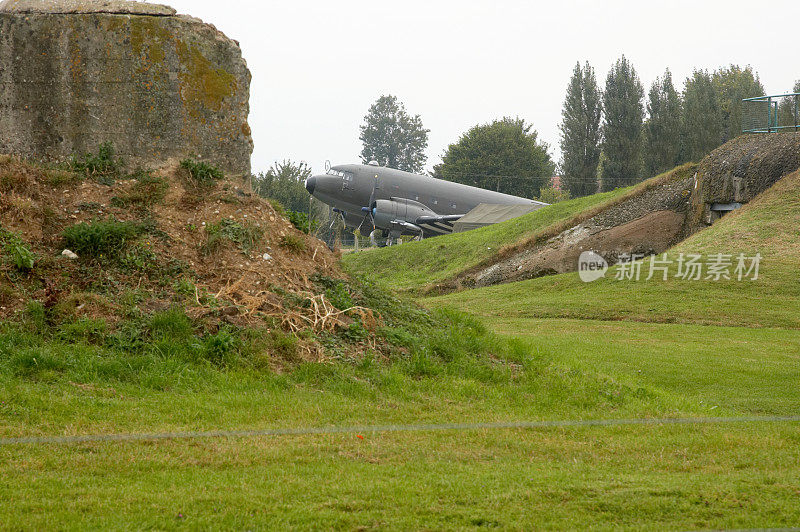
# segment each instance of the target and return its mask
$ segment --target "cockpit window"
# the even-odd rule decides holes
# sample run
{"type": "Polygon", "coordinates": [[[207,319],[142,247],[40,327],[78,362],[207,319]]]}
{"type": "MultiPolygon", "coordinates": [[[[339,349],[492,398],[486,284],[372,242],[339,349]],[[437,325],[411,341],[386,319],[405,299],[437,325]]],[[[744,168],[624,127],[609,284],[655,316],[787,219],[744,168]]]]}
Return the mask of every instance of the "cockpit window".
{"type": "Polygon", "coordinates": [[[347,171],[337,170],[332,168],[327,170],[326,174],[329,175],[340,177],[346,181],[353,181],[355,175],[351,172],[347,171]]]}

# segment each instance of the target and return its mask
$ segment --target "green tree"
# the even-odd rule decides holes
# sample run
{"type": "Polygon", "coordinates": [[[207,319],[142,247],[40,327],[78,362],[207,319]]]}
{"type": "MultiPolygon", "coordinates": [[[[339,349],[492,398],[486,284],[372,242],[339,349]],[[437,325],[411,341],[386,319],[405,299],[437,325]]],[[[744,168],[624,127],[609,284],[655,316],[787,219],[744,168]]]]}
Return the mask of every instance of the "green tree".
{"type": "Polygon", "coordinates": [[[645,124],[644,135],[644,151],[643,156],[646,176],[652,176],[657,175],[672,168],[677,164],[680,150],[681,116],[681,104],[680,97],[673,84],[671,73],[668,68],[663,77],[655,80],[650,88],[647,109],[648,118],[645,124]]]}
{"type": "Polygon", "coordinates": [[[360,139],[364,145],[360,155],[363,162],[377,161],[380,165],[410,172],[421,173],[427,158],[424,152],[427,148],[429,130],[424,128],[419,115],[412,116],[407,113],[404,106],[395,96],[387,95],[379,98],[370,108],[360,129],[360,139]]]}
{"type": "Polygon", "coordinates": [[[757,75],[749,65],[743,69],[736,65],[730,65],[729,67],[719,69],[712,75],[712,82],[718,98],[721,127],[721,143],[726,142],[742,133],[742,99],[764,95],[764,88],[757,75]]]}
{"type": "Polygon", "coordinates": [[[477,125],[461,136],[458,142],[449,146],[443,157],[442,163],[434,167],[434,177],[529,198],[533,198],[539,195],[541,189],[549,184],[556,168],[547,150],[547,145],[537,141],[537,132],[521,118],[506,118],[487,124],[477,125]]]}
{"type": "Polygon", "coordinates": [[[263,197],[269,198],[278,201],[287,211],[309,212],[309,195],[304,186],[305,180],[312,175],[312,170],[305,162],[295,163],[290,160],[275,163],[266,173],[259,173],[253,180],[253,187],[256,193],[263,197]]]}
{"type": "MultiPolygon", "coordinates": [[[[800,116],[797,116],[800,111],[800,96],[796,96],[792,97],[787,97],[782,99],[779,105],[778,116],[780,126],[793,126],[800,125],[800,116]]],[[[791,93],[800,93],[800,80],[795,82],[791,93]]]]}
{"type": "Polygon", "coordinates": [[[705,71],[696,71],[686,80],[683,99],[682,134],[681,161],[698,161],[721,144],[723,127],[718,98],[711,76],[705,71]]]}
{"type": "Polygon", "coordinates": [[[642,160],[642,135],[644,112],[642,101],[645,92],[633,66],[623,55],[613,66],[608,75],[603,96],[604,119],[602,130],[602,147],[605,158],[601,180],[602,190],[610,190],[635,183],[641,178],[642,160]]]}
{"type": "Polygon", "coordinates": [[[562,111],[562,121],[560,125],[561,136],[560,145],[562,154],[561,171],[563,175],[562,184],[573,197],[589,195],[597,192],[597,169],[600,156],[600,120],[602,112],[601,94],[597,84],[594,70],[587,61],[583,68],[577,62],[567,89],[567,93],[562,111]]]}

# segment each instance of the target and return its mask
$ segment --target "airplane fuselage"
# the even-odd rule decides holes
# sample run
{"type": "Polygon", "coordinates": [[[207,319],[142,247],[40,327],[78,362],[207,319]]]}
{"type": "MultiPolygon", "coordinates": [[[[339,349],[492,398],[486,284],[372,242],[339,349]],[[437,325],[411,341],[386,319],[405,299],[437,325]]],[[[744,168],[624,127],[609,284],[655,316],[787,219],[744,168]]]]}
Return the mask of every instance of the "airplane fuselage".
{"type": "Polygon", "coordinates": [[[428,234],[443,234],[452,229],[452,222],[482,203],[508,205],[548,205],[541,202],[457,183],[374,165],[351,164],[331,167],[326,174],[313,176],[306,181],[306,188],[313,196],[342,213],[346,224],[352,227],[367,227],[371,230],[373,226],[388,232],[413,234],[421,228],[428,234]],[[425,224],[416,224],[420,220],[425,220],[425,224]]]}

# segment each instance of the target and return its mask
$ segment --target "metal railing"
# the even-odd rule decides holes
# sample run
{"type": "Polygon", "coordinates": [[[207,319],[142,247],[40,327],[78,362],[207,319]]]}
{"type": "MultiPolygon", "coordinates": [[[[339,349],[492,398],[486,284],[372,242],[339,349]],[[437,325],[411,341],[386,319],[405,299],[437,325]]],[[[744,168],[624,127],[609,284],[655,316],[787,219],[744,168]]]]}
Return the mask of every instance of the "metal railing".
{"type": "Polygon", "coordinates": [[[800,93],[789,93],[785,94],[747,98],[742,100],[742,132],[747,133],[769,133],[789,130],[800,131],[800,93]]]}

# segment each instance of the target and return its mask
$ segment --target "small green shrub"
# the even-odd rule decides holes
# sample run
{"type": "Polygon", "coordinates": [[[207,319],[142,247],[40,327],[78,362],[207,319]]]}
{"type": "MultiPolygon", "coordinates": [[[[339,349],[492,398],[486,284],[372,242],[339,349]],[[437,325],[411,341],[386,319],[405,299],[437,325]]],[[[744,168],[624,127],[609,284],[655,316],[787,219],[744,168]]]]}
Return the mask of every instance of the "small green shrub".
{"type": "Polygon", "coordinates": [[[310,218],[307,213],[299,211],[288,211],[287,215],[290,222],[299,230],[306,234],[309,234],[314,231],[319,227],[319,222],[310,218]]]}
{"type": "Polygon", "coordinates": [[[260,241],[263,235],[263,231],[261,228],[251,224],[244,224],[228,219],[224,219],[217,223],[207,225],[205,229],[207,238],[205,244],[200,248],[203,254],[209,255],[217,251],[222,244],[226,241],[232,242],[244,253],[249,253],[254,246],[260,241]]]}
{"type": "Polygon", "coordinates": [[[10,252],[13,261],[17,269],[26,271],[33,269],[35,262],[35,256],[28,248],[23,245],[15,245],[11,247],[10,252]]]}
{"type": "Polygon", "coordinates": [[[343,281],[336,279],[330,279],[331,283],[325,283],[326,289],[324,293],[326,298],[339,310],[345,310],[354,306],[352,299],[346,285],[343,281]]]}
{"type": "Polygon", "coordinates": [[[234,354],[239,344],[239,338],[228,329],[223,328],[215,334],[206,336],[203,341],[205,351],[206,359],[217,365],[223,365],[229,357],[234,354]]]}
{"type": "Polygon", "coordinates": [[[550,204],[554,204],[571,199],[570,191],[566,190],[560,190],[552,186],[546,188],[542,188],[539,196],[536,200],[550,204]]]}
{"type": "Polygon", "coordinates": [[[189,158],[187,158],[180,162],[181,168],[185,169],[194,180],[201,184],[207,185],[212,183],[216,180],[220,180],[224,178],[223,172],[216,167],[203,162],[199,162],[189,158]]]}
{"type": "Polygon", "coordinates": [[[122,255],[120,259],[122,266],[130,270],[142,272],[147,272],[152,271],[158,268],[158,258],[154,251],[147,245],[141,243],[137,243],[129,250],[122,255]]]}
{"type": "Polygon", "coordinates": [[[281,238],[279,243],[281,247],[283,247],[295,252],[300,252],[306,250],[306,245],[305,241],[301,238],[295,235],[287,234],[281,238]]]}
{"type": "MultiPolygon", "coordinates": [[[[96,155],[87,153],[80,157],[76,155],[73,156],[70,169],[76,172],[82,173],[88,176],[103,178],[112,178],[118,175],[124,166],[124,162],[120,159],[115,159],[115,151],[112,143],[107,142],[100,145],[96,155]]],[[[101,181],[105,184],[110,184],[106,181],[101,181]]],[[[113,185],[113,178],[109,183],[113,185]]]]}
{"type": "Polygon", "coordinates": [[[62,234],[65,246],[79,255],[97,258],[106,257],[119,258],[121,251],[125,249],[126,245],[137,238],[145,230],[141,225],[133,222],[122,222],[111,217],[105,220],[95,220],[89,223],[82,222],[65,229],[62,234]]]}
{"type": "Polygon", "coordinates": [[[36,261],[35,255],[26,245],[18,235],[0,228],[0,244],[2,244],[2,249],[3,253],[18,270],[23,271],[28,271],[33,269],[36,261]]]}

